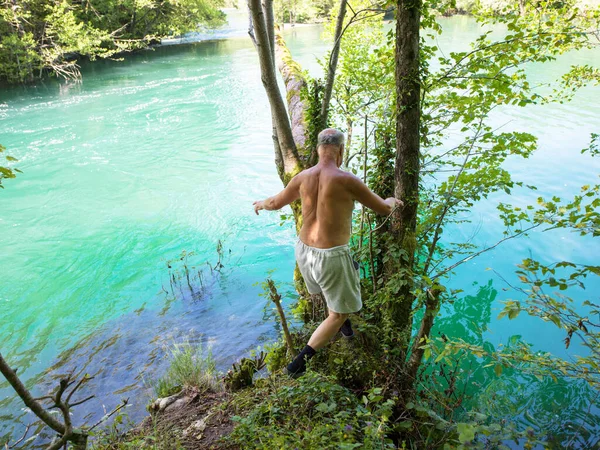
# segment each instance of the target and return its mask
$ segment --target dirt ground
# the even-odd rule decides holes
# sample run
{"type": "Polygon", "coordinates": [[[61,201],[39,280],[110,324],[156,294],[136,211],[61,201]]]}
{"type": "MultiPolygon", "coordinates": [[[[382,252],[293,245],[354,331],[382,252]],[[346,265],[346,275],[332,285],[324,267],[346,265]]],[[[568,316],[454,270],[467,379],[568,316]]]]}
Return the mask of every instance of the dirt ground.
{"type": "Polygon", "coordinates": [[[139,436],[146,436],[159,434],[162,438],[172,439],[187,449],[201,450],[218,449],[236,450],[238,448],[219,441],[222,436],[226,436],[233,430],[234,426],[230,419],[231,413],[222,405],[229,398],[229,394],[225,392],[215,393],[203,393],[192,390],[186,390],[180,394],[178,399],[161,411],[153,413],[152,417],[147,417],[136,429],[134,433],[139,436]]]}

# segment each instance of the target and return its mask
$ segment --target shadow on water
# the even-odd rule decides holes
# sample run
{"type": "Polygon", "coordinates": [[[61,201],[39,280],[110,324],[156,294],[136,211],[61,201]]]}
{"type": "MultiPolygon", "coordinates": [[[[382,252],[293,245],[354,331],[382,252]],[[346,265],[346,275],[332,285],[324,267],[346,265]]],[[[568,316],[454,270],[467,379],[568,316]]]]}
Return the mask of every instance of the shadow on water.
{"type": "MultiPolygon", "coordinates": [[[[435,383],[439,392],[444,391],[450,402],[454,398],[463,414],[474,409],[488,416],[490,423],[515,423],[520,430],[529,428],[545,436],[551,448],[597,448],[600,444],[600,409],[597,405],[598,393],[592,390],[586,382],[575,380],[541,378],[512,369],[505,369],[500,376],[495,374],[493,364],[486,367],[490,362],[466,352],[456,356],[456,367],[449,367],[443,363],[438,364],[428,361],[425,373],[430,384],[435,383]],[[453,373],[461,374],[451,381],[453,373]],[[464,402],[457,401],[462,397],[464,402]]],[[[491,279],[485,284],[479,285],[474,295],[466,295],[447,305],[436,321],[432,334],[449,339],[463,339],[469,343],[481,346],[487,351],[493,351],[495,347],[489,339],[493,330],[489,329],[492,318],[492,306],[498,301],[498,292],[491,279]]],[[[503,346],[514,345],[522,340],[521,335],[512,335],[503,346]]],[[[506,442],[512,448],[522,448],[522,443],[506,442]]]]}
{"type": "MultiPolygon", "coordinates": [[[[94,377],[80,389],[79,395],[83,398],[95,394],[94,399],[73,409],[73,422],[78,425],[95,423],[106,413],[114,408],[124,398],[131,399],[125,411],[130,420],[137,423],[146,415],[146,405],[153,395],[152,383],[168,370],[170,351],[175,343],[183,342],[210,348],[215,358],[218,369],[223,371],[245,353],[261,342],[274,337],[276,333],[273,324],[252,316],[245,320],[233,315],[228,319],[236,326],[224,327],[223,320],[214,320],[219,314],[212,300],[227,301],[227,291],[241,282],[235,271],[239,261],[232,261],[233,254],[219,242],[215,262],[200,262],[194,253],[183,251],[179,257],[167,262],[161,293],[149,304],[156,305],[153,309],[142,307],[108,322],[61,353],[46,371],[28,380],[27,385],[35,396],[44,395],[56,387],[60,378],[70,372],[82,370],[94,377]]],[[[4,398],[0,403],[0,446],[22,434],[26,425],[37,421],[36,417],[23,406],[5,382],[0,384],[0,392],[4,398]]],[[[53,436],[41,428],[34,432],[41,432],[33,445],[41,445],[53,436]]]]}

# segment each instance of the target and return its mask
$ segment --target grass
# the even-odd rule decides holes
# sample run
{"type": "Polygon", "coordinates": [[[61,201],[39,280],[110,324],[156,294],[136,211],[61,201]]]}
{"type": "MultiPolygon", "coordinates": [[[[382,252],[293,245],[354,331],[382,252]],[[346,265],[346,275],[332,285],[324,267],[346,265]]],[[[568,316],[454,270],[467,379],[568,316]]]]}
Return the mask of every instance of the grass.
{"type": "Polygon", "coordinates": [[[114,424],[108,429],[103,432],[98,434],[91,444],[91,450],[138,450],[142,449],[147,450],[185,450],[177,437],[171,431],[158,428],[154,421],[149,429],[142,435],[128,435],[118,431],[118,424],[114,424]]]}
{"type": "Polygon", "coordinates": [[[196,388],[202,391],[211,391],[216,392],[222,389],[221,383],[219,379],[219,375],[216,369],[216,364],[211,351],[205,352],[200,344],[194,346],[188,343],[177,344],[171,349],[169,354],[170,362],[169,368],[165,374],[153,383],[154,392],[157,397],[167,397],[175,394],[185,387],[191,387],[196,388]]]}

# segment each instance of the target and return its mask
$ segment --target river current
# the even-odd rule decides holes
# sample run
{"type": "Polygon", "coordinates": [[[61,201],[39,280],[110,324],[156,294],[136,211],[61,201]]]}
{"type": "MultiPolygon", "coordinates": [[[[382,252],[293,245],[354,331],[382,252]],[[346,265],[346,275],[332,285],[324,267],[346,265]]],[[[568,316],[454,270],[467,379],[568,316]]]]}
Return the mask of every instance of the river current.
{"type": "MultiPolygon", "coordinates": [[[[165,46],[127,56],[123,61],[99,61],[83,66],[83,83],[77,84],[48,79],[33,86],[4,89],[0,93],[0,141],[18,161],[23,174],[5,182],[6,189],[0,192],[0,350],[37,394],[54,385],[53,377],[77,366],[96,376],[85,388],[98,396],[77,410],[75,420],[95,420],[126,396],[137,399],[127,412],[133,421],[142,418],[151,380],[166,370],[168,349],[175,343],[188,342],[211,348],[221,370],[277,335],[272,322],[263,320],[265,302],[258,284],[270,274],[284,284],[292,280],[294,231],[277,213],[253,214],[251,202],[277,192],[281,187],[273,161],[268,103],[261,84],[256,52],[243,30],[246,18],[234,12],[229,28],[207,41],[165,46]],[[191,287],[186,283],[186,267],[191,276],[191,287]]],[[[448,239],[472,238],[476,244],[494,244],[503,231],[494,209],[498,201],[527,202],[539,195],[574,195],[582,184],[597,183],[600,163],[580,154],[600,122],[600,87],[585,88],[568,104],[503,110],[493,117],[498,125],[530,132],[539,137],[539,151],[527,161],[509,160],[506,164],[515,178],[539,187],[535,194],[518,191],[512,199],[502,193],[475,206],[471,213],[472,225],[449,230],[448,239]]],[[[599,244],[568,233],[541,233],[507,243],[461,267],[451,280],[452,287],[464,289],[463,297],[445,310],[437,328],[451,335],[480,338],[493,344],[506,343],[516,334],[539,349],[567,357],[562,334],[551,324],[522,316],[512,321],[495,319],[506,299],[503,281],[490,268],[511,281],[517,264],[530,255],[545,262],[569,260],[585,264],[598,264],[599,244]]],[[[600,434],[598,411],[581,385],[544,385],[533,386],[505,412],[526,424],[540,424],[550,429],[577,425],[588,437],[600,434]]],[[[285,32],[293,56],[313,74],[319,71],[316,61],[329,47],[319,27],[300,27],[285,32]]],[[[438,40],[443,51],[463,49],[478,35],[478,25],[466,16],[443,19],[444,34],[438,40]]],[[[32,418],[4,383],[0,382],[0,435],[19,429],[32,418]]],[[[557,77],[572,64],[600,63],[598,50],[566,55],[555,63],[527,68],[533,79],[543,83],[557,77]]],[[[489,379],[481,391],[499,390],[512,399],[516,379],[501,384],[489,379]]],[[[591,282],[586,291],[571,293],[577,299],[598,300],[599,282],[591,282]]]]}

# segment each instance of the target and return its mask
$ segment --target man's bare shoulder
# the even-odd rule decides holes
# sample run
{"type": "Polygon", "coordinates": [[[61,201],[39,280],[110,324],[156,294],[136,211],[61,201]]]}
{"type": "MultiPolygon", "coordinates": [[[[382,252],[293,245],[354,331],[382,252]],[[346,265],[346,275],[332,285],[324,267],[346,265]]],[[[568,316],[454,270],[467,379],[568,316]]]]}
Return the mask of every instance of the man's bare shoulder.
{"type": "Polygon", "coordinates": [[[290,184],[293,180],[293,182],[301,182],[305,177],[306,179],[307,172],[311,169],[305,169],[295,175],[290,179],[290,184]]]}
{"type": "Polygon", "coordinates": [[[344,182],[346,186],[351,187],[357,186],[358,185],[363,184],[362,180],[358,177],[352,173],[339,169],[338,174],[339,178],[344,182]]]}

